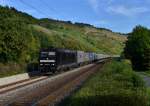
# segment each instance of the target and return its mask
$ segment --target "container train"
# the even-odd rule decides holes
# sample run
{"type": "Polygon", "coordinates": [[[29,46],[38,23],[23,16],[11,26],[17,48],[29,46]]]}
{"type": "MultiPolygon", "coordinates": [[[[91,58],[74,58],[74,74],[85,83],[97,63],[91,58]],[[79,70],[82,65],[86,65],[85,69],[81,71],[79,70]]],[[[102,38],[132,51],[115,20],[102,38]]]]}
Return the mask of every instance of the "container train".
{"type": "Polygon", "coordinates": [[[110,57],[109,55],[99,54],[97,54],[93,52],[76,51],[76,50],[63,49],[50,47],[50,48],[45,49],[41,49],[40,51],[39,62],[39,66],[40,64],[39,68],[41,72],[50,72],[55,73],[56,71],[65,70],[71,68],[78,67],[82,65],[88,64],[93,62],[98,61],[102,59],[105,59],[110,57]]]}

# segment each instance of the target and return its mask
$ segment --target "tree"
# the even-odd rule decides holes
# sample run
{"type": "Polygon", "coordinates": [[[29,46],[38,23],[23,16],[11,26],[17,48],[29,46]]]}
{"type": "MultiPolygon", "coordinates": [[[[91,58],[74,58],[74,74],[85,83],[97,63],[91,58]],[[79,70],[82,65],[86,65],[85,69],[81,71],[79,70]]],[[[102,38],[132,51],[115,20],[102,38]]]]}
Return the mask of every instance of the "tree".
{"type": "Polygon", "coordinates": [[[125,56],[127,58],[131,60],[132,64],[134,69],[139,70],[149,70],[150,68],[150,30],[142,26],[138,26],[134,28],[132,32],[128,37],[128,41],[126,42],[126,46],[124,50],[125,56]]]}
{"type": "MultiPolygon", "coordinates": [[[[0,62],[17,62],[21,60],[23,63],[23,60],[26,61],[26,57],[31,54],[28,53],[28,52],[31,47],[32,44],[34,39],[32,39],[32,35],[31,30],[30,30],[28,25],[19,20],[14,21],[13,19],[13,21],[8,19],[3,19],[2,21],[1,19],[0,26],[0,62]]],[[[30,51],[31,53],[31,50],[30,51]]]]}
{"type": "Polygon", "coordinates": [[[32,29],[30,24],[32,24],[36,22],[38,20],[25,13],[20,12],[14,8],[13,7],[9,8],[10,7],[4,7],[0,6],[0,44],[0,63],[4,63],[15,62],[20,63],[29,62],[34,60],[38,58],[38,53],[39,45],[40,45],[38,40],[33,34],[32,29]]]}

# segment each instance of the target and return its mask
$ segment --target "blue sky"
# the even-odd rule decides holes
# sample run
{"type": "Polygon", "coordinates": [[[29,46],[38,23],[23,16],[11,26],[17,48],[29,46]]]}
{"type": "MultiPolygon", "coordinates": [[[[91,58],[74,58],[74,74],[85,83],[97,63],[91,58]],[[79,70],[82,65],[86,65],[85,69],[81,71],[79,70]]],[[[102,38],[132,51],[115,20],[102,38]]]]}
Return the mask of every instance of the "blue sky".
{"type": "Polygon", "coordinates": [[[73,22],[82,22],[91,24],[100,27],[108,28],[116,32],[122,32],[124,33],[131,32],[134,27],[139,24],[147,27],[150,28],[150,0],[0,0],[0,4],[3,5],[7,5],[12,6],[18,9],[18,10],[26,12],[37,18],[52,18],[62,20],[69,20],[73,22]]]}

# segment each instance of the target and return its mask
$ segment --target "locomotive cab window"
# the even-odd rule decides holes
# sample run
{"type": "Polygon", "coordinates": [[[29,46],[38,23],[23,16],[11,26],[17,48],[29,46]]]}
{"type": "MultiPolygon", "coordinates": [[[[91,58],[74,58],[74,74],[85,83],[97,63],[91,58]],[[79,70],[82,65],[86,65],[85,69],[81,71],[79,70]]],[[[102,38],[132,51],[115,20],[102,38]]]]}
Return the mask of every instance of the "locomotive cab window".
{"type": "Polygon", "coordinates": [[[42,60],[43,59],[47,59],[48,60],[55,59],[56,55],[56,53],[54,52],[41,52],[41,56],[40,54],[42,60]]]}
{"type": "Polygon", "coordinates": [[[41,58],[46,58],[48,56],[48,52],[41,52],[41,58]]]}

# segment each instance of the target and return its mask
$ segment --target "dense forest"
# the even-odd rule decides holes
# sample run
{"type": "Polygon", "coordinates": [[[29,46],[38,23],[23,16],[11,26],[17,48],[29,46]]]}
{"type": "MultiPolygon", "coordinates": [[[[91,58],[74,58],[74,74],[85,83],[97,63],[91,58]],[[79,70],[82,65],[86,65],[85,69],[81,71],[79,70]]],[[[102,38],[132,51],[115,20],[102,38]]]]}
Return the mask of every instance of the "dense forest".
{"type": "Polygon", "coordinates": [[[77,50],[92,51],[101,53],[114,54],[120,54],[122,51],[124,47],[124,42],[126,41],[126,37],[125,36],[121,36],[119,33],[115,33],[110,30],[103,28],[97,28],[91,25],[82,23],[73,23],[70,21],[62,21],[45,18],[46,19],[37,19],[25,13],[19,11],[14,8],[10,7],[4,7],[0,6],[0,61],[0,67],[1,65],[0,71],[5,73],[11,69],[15,72],[17,69],[17,74],[21,70],[26,70],[26,68],[28,64],[38,62],[38,55],[40,48],[45,48],[51,46],[62,48],[67,48],[77,50]]]}

